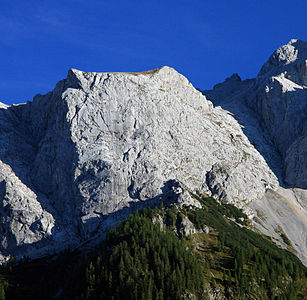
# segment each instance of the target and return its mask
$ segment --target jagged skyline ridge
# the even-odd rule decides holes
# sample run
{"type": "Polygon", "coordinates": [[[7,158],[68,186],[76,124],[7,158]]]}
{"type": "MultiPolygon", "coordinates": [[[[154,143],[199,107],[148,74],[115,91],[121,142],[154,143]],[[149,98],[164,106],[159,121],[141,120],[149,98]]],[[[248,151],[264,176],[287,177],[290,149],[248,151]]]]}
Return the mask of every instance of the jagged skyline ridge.
{"type": "MultiPolygon", "coordinates": [[[[292,190],[283,184],[282,172],[276,172],[288,163],[288,156],[274,157],[274,139],[278,138],[270,126],[266,130],[261,119],[281,113],[285,107],[289,116],[296,107],[284,101],[290,92],[293,101],[305,101],[304,75],[305,42],[293,41],[276,51],[289,59],[285,65],[279,58],[272,66],[280,71],[259,81],[255,80],[241,81],[238,76],[233,76],[208,94],[208,99],[219,100],[225,109],[215,107],[180,74],[170,67],[164,67],[142,73],[105,73],[85,72],[74,69],[70,70],[66,79],[59,82],[54,90],[44,96],[37,96],[32,103],[8,107],[4,105],[1,111],[1,195],[2,229],[1,252],[4,257],[11,254],[35,256],[57,251],[68,245],[75,247],[89,239],[96,239],[110,226],[127,216],[135,208],[159,199],[173,199],[187,205],[195,205],[184,191],[189,190],[196,193],[205,193],[243,208],[252,220],[262,210],[261,215],[271,217],[264,223],[258,218],[254,225],[273,237],[283,246],[275,226],[281,226],[290,239],[302,259],[306,261],[306,220],[306,190],[297,188],[304,188],[304,175],[305,155],[291,154],[291,161],[300,161],[300,165],[292,170],[301,176],[302,181],[292,181],[292,190]],[[251,110],[250,101],[276,102],[278,95],[280,104],[273,112],[264,105],[261,110],[251,110]],[[281,203],[284,211],[292,211],[286,215],[271,207],[272,203],[281,203]],[[233,103],[235,108],[243,108],[234,112],[237,120],[231,116],[232,107],[223,105],[233,103]],[[293,80],[304,84],[293,90],[293,80]],[[277,82],[267,90],[271,83],[277,82]]],[[[297,134],[305,134],[299,130],[300,115],[296,114],[297,134]]],[[[274,117],[268,121],[280,128],[274,117]]],[[[292,121],[284,117],[284,122],[292,121]]]]}
{"type": "Polygon", "coordinates": [[[231,4],[225,0],[212,2],[196,1],[173,1],[162,2],[118,1],[114,2],[58,0],[38,3],[33,0],[28,1],[2,1],[0,5],[1,62],[0,75],[0,101],[10,104],[31,101],[37,93],[45,94],[54,88],[54,83],[65,77],[68,69],[75,68],[87,71],[141,71],[155,68],[164,65],[169,65],[184,75],[199,89],[209,89],[217,82],[221,82],[235,71],[244,79],[255,77],[262,64],[276,48],[294,38],[306,39],[305,13],[307,4],[305,0],[298,0],[288,10],[289,3],[284,0],[278,2],[254,1],[233,1],[231,4]]]}

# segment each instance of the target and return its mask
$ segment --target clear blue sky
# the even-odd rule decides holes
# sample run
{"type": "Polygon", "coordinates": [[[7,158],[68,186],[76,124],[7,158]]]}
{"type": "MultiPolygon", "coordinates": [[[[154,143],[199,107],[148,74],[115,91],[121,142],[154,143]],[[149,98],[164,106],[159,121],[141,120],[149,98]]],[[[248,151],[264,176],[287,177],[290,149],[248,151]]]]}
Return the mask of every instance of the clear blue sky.
{"type": "Polygon", "coordinates": [[[22,1],[10,0],[0,0],[0,55],[1,59],[0,74],[0,101],[6,103],[16,103],[31,100],[36,93],[43,94],[51,90],[59,80],[65,78],[69,68],[75,68],[87,71],[142,71],[166,65],[173,67],[188,78],[196,88],[207,89],[234,73],[238,73],[243,78],[255,77],[261,66],[276,48],[286,43],[292,38],[307,40],[307,0],[268,1],[244,0],[221,1],[217,0],[188,1],[184,0],[169,1],[149,0],[143,1],[65,0],[26,0],[22,1]]]}

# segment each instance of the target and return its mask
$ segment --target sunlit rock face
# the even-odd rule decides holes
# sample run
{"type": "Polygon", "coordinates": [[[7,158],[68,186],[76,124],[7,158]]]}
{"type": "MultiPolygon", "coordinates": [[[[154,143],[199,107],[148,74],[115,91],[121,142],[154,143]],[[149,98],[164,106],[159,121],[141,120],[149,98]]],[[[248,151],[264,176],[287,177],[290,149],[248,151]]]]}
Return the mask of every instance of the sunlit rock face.
{"type": "Polygon", "coordinates": [[[293,187],[307,188],[307,130],[307,43],[299,40],[291,40],[288,44],[275,51],[268,61],[264,65],[256,78],[255,89],[255,93],[249,97],[248,102],[249,106],[259,113],[265,125],[268,129],[277,148],[283,157],[284,169],[284,179],[287,184],[293,187]]]}
{"type": "Polygon", "coordinates": [[[230,202],[245,209],[252,218],[253,211],[246,205],[264,196],[267,189],[276,189],[279,182],[265,160],[245,136],[239,123],[226,111],[219,107],[214,108],[211,102],[190,84],[186,78],[168,66],[142,73],[89,73],[71,69],[66,79],[59,82],[53,91],[43,96],[38,94],[32,102],[16,106],[3,106],[0,110],[1,129],[0,133],[1,187],[0,217],[1,222],[0,249],[2,257],[27,255],[33,257],[56,252],[68,246],[75,247],[89,240],[99,240],[105,230],[124,218],[136,208],[161,201],[176,202],[182,205],[200,206],[189,195],[188,191],[212,195],[223,201],[230,202]]]}
{"type": "Polygon", "coordinates": [[[292,39],[288,44],[277,50],[263,66],[256,79],[243,80],[236,74],[215,86],[213,90],[202,93],[195,89],[187,79],[169,66],[141,73],[98,73],[70,70],[66,79],[59,82],[53,91],[45,95],[37,95],[31,103],[10,106],[0,104],[0,258],[29,256],[34,257],[55,253],[67,247],[73,248],[99,241],[107,229],[123,219],[136,209],[162,202],[190,206],[201,206],[188,192],[211,195],[220,201],[232,203],[245,210],[253,221],[255,229],[271,236],[280,245],[285,247],[280,235],[281,230],[287,235],[301,260],[307,265],[307,222],[306,218],[307,198],[306,150],[307,146],[306,43],[292,39]]]}
{"type": "Polygon", "coordinates": [[[307,47],[307,43],[299,40],[291,40],[288,44],[276,50],[263,66],[255,79],[242,80],[236,73],[222,83],[216,85],[212,90],[204,91],[205,96],[215,104],[219,105],[234,116],[242,126],[245,135],[265,159],[271,169],[278,178],[280,186],[277,191],[268,190],[264,197],[254,201],[249,205],[255,213],[255,227],[280,241],[280,237],[278,233],[280,227],[287,234],[302,261],[307,264],[307,173],[307,47]]]}

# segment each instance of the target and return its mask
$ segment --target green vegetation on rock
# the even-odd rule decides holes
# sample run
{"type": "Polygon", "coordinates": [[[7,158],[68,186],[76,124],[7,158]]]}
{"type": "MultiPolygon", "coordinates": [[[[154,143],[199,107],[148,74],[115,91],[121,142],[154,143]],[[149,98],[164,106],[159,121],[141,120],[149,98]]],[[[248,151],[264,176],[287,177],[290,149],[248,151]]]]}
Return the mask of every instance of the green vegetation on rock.
{"type": "Polygon", "coordinates": [[[217,296],[224,296],[228,299],[304,299],[304,290],[306,290],[306,269],[295,255],[288,251],[279,248],[268,238],[251,231],[248,219],[242,211],[229,204],[223,205],[218,203],[212,198],[197,198],[204,208],[180,208],[174,205],[166,208],[145,209],[137,212],[108,232],[106,239],[89,254],[65,251],[55,259],[44,259],[18,263],[12,262],[1,268],[0,299],[150,299],[207,299],[209,294],[217,296]],[[188,234],[181,229],[185,226],[193,226],[193,234],[188,234]]]}

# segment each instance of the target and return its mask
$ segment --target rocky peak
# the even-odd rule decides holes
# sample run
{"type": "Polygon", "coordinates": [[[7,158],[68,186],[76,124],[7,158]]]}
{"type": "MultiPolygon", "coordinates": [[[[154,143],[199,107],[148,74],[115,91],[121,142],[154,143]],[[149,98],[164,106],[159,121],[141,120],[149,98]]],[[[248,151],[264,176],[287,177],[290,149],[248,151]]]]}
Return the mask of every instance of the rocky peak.
{"type": "Polygon", "coordinates": [[[306,147],[305,141],[307,124],[307,62],[307,43],[300,40],[291,40],[288,44],[276,50],[266,63],[265,63],[257,77],[257,82],[252,92],[248,95],[247,100],[249,106],[260,115],[274,142],[284,161],[284,178],[287,184],[294,187],[306,188],[307,186],[305,170],[307,166],[307,160],[303,158],[306,147]]]}
{"type": "Polygon", "coordinates": [[[287,78],[300,85],[307,85],[307,42],[301,41],[303,40],[292,39],[288,44],[281,47],[275,51],[269,59],[263,66],[260,71],[258,75],[258,80],[260,80],[264,77],[270,77],[282,74],[287,78]]]}
{"type": "Polygon", "coordinates": [[[3,256],[40,255],[57,251],[64,247],[75,247],[89,240],[99,240],[105,230],[127,216],[136,209],[170,199],[170,195],[181,205],[195,205],[187,191],[212,195],[222,201],[234,203],[252,215],[252,211],[246,205],[252,201],[262,197],[268,188],[275,189],[278,181],[265,161],[248,140],[237,121],[221,108],[215,108],[185,77],[168,66],[153,70],[137,73],[104,73],[84,72],[73,69],[68,72],[67,78],[59,82],[54,90],[45,95],[37,95],[33,101],[19,106],[0,110],[0,126],[5,129],[0,132],[0,165],[1,169],[0,180],[3,184],[1,195],[1,220],[0,251],[3,256]]]}
{"type": "Polygon", "coordinates": [[[265,220],[261,230],[270,235],[274,235],[274,226],[279,223],[283,228],[292,241],[301,258],[306,262],[307,225],[306,221],[307,185],[307,96],[306,77],[307,43],[300,40],[291,40],[288,44],[277,49],[263,66],[256,79],[238,81],[227,79],[222,83],[217,85],[210,91],[203,91],[207,98],[231,113],[238,121],[242,125],[243,131],[250,141],[262,155],[279,180],[280,187],[276,194],[268,190],[264,197],[253,202],[250,206],[261,215],[258,219],[265,220]]]}

